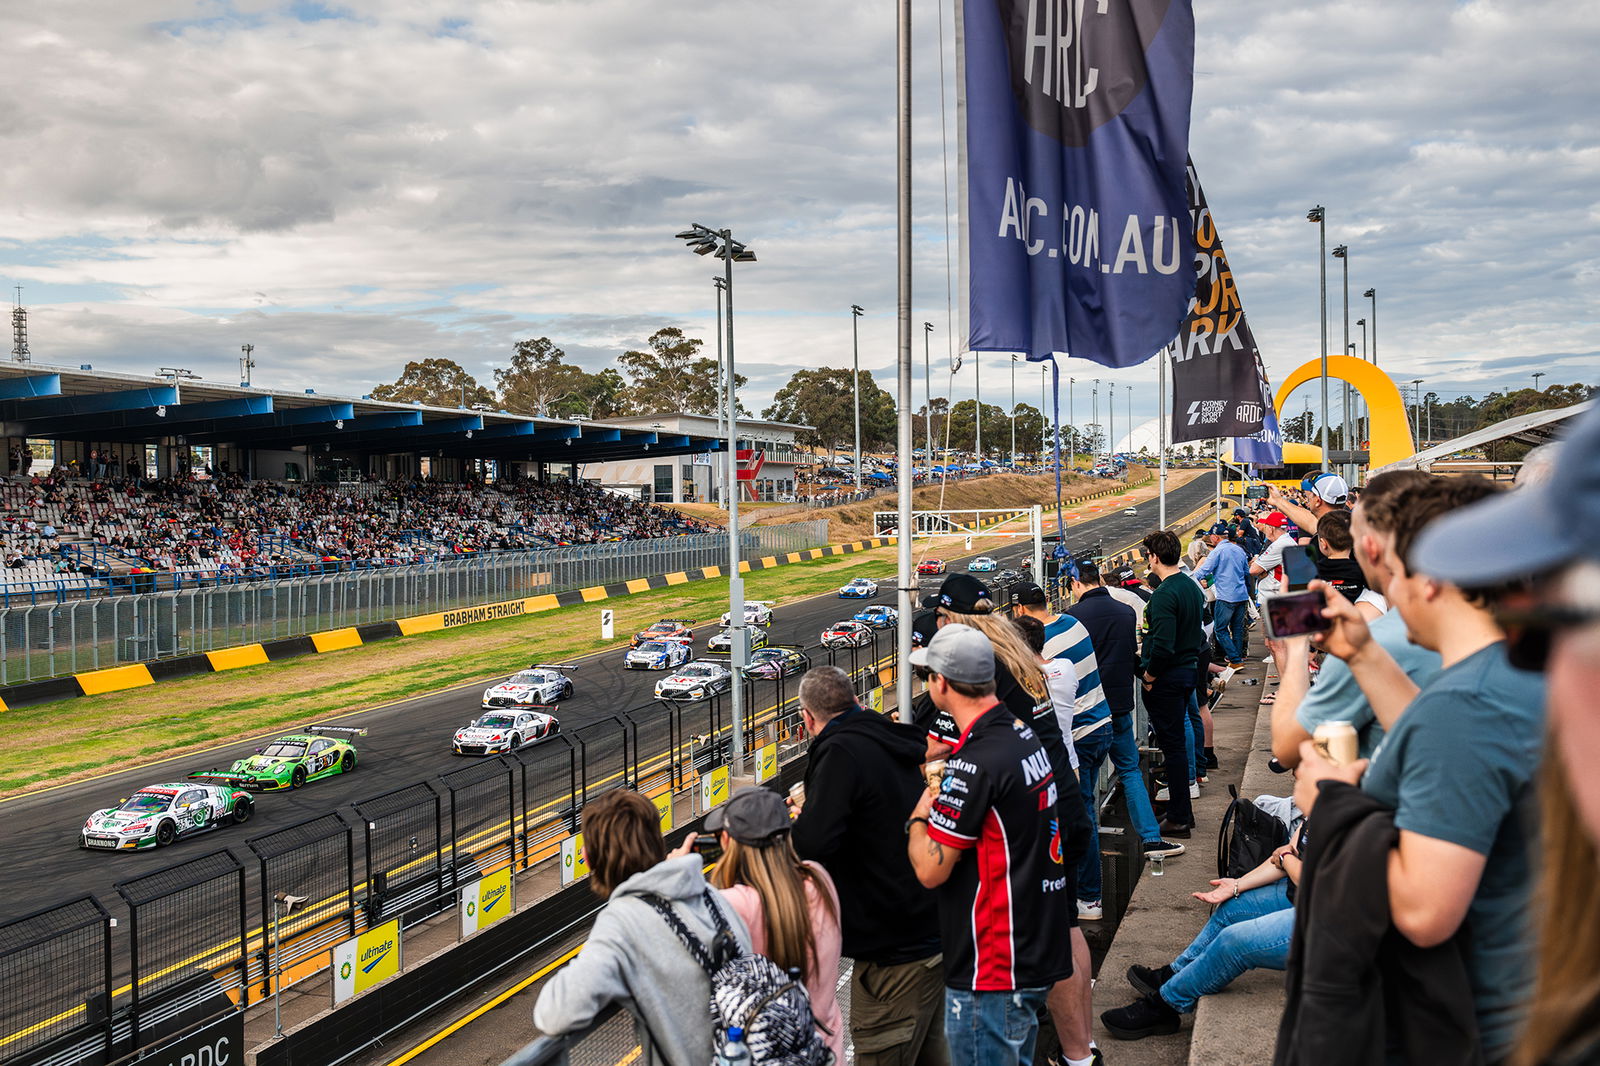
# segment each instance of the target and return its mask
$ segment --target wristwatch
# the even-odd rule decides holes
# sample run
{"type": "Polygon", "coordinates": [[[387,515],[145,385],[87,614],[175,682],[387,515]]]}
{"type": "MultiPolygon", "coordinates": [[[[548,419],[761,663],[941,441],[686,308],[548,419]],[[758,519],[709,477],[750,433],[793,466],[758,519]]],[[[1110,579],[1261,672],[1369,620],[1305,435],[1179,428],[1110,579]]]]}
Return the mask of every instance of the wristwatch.
{"type": "Polygon", "coordinates": [[[912,825],[919,822],[925,825],[929,825],[929,818],[922,816],[913,816],[906,821],[904,829],[907,836],[910,835],[912,825]]]}

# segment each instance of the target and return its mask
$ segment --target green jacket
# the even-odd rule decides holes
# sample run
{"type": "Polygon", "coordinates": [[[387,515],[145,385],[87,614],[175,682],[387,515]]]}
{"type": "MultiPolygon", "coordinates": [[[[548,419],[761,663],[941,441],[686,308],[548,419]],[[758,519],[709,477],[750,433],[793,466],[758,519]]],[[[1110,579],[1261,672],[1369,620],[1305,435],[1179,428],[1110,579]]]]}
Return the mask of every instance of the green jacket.
{"type": "Polygon", "coordinates": [[[1186,574],[1178,573],[1163,581],[1154,592],[1146,608],[1147,633],[1142,648],[1141,671],[1159,679],[1175,669],[1194,669],[1198,663],[1198,653],[1205,640],[1202,617],[1206,597],[1197,583],[1186,574]]]}

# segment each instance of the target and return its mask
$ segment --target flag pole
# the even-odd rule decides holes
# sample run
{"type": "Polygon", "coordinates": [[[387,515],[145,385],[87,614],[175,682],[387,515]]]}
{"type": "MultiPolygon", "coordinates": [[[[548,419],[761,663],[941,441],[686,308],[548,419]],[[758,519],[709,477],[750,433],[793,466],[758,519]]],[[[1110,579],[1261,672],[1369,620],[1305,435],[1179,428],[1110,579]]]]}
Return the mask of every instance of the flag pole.
{"type": "Polygon", "coordinates": [[[1167,524],[1167,427],[1168,423],[1167,400],[1167,373],[1169,348],[1164,348],[1158,353],[1159,369],[1158,401],[1159,504],[1158,509],[1159,528],[1165,529],[1167,524]]]}
{"type": "Polygon", "coordinates": [[[912,191],[911,126],[911,0],[897,0],[897,114],[898,378],[899,400],[898,444],[898,519],[897,542],[898,575],[898,606],[896,686],[898,719],[902,722],[911,723],[912,677],[909,666],[916,582],[912,570],[912,371],[911,310],[912,290],[911,195],[912,191]]]}

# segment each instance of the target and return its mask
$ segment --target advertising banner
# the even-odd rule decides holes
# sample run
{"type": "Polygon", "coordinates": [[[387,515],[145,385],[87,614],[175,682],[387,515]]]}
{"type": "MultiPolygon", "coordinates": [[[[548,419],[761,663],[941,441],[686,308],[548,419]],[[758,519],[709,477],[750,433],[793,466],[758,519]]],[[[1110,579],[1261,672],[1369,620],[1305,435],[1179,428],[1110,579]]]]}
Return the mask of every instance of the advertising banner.
{"type": "Polygon", "coordinates": [[[700,778],[701,788],[702,810],[707,811],[725,802],[730,797],[730,768],[726,766],[716,768],[700,778]]]}
{"type": "Polygon", "coordinates": [[[563,840],[561,844],[561,885],[566,887],[587,876],[589,871],[583,853],[583,834],[579,832],[563,840]]]}
{"type": "Polygon", "coordinates": [[[460,888],[459,909],[461,923],[461,936],[465,937],[508,916],[514,909],[512,869],[508,866],[499,871],[476,880],[460,888]]]}
{"type": "Polygon", "coordinates": [[[662,834],[670,833],[674,827],[673,795],[668,792],[652,797],[652,801],[657,810],[662,834]]]}
{"type": "Polygon", "coordinates": [[[402,965],[402,942],[399,919],[397,918],[380,926],[370,929],[333,947],[333,1003],[337,1005],[399,973],[402,965]]]}
{"type": "Polygon", "coordinates": [[[756,748],[755,779],[758,784],[776,778],[778,771],[777,744],[769,743],[756,748]]]}
{"type": "Polygon", "coordinates": [[[967,0],[957,5],[958,111],[961,123],[962,265],[969,350],[1025,353],[1031,361],[1065,354],[1121,368],[1146,361],[1177,335],[1193,290],[1184,182],[1194,69],[1194,24],[1191,0],[967,0]]]}

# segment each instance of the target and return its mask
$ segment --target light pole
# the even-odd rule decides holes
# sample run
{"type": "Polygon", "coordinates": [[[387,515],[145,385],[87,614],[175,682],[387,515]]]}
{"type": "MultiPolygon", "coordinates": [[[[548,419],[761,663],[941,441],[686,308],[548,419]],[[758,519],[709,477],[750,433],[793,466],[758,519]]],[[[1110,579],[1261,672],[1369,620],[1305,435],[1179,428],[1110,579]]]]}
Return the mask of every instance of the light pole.
{"type": "Polygon", "coordinates": [[[1371,360],[1375,366],[1377,362],[1376,317],[1376,288],[1369,288],[1364,291],[1363,296],[1371,300],[1371,323],[1372,327],[1371,360]]]}
{"type": "Polygon", "coordinates": [[[862,491],[860,410],[858,321],[865,312],[861,306],[852,304],[853,362],[852,386],[854,415],[854,447],[853,464],[855,483],[855,490],[858,494],[862,491]]]}
{"type": "MultiPolygon", "coordinates": [[[[748,659],[748,628],[745,618],[744,583],[740,573],[740,548],[738,528],[738,489],[735,463],[737,448],[737,410],[733,384],[735,377],[733,262],[756,262],[756,256],[747,246],[733,239],[729,229],[715,230],[697,223],[675,236],[687,242],[691,250],[700,255],[714,254],[724,262],[723,289],[726,306],[726,365],[722,375],[728,434],[727,476],[726,481],[729,543],[730,623],[733,633],[731,652],[735,679],[748,659]]],[[[743,728],[744,694],[742,685],[736,682],[730,688],[732,719],[730,761],[734,776],[744,776],[743,728]]]]}
{"type": "Polygon", "coordinates": [[[1319,306],[1321,319],[1320,355],[1321,407],[1321,432],[1322,470],[1328,470],[1329,441],[1328,436],[1328,332],[1326,298],[1326,253],[1325,210],[1320,204],[1307,212],[1306,219],[1319,225],[1319,252],[1320,286],[1319,306]]]}
{"type": "Polygon", "coordinates": [[[1411,383],[1413,387],[1413,401],[1415,426],[1414,431],[1418,444],[1417,450],[1421,451],[1421,434],[1420,385],[1424,379],[1413,379],[1411,383]]]}
{"type": "Polygon", "coordinates": [[[1041,399],[1041,437],[1039,459],[1039,466],[1044,466],[1046,452],[1049,446],[1049,433],[1052,422],[1052,406],[1050,402],[1050,366],[1048,360],[1041,367],[1042,376],[1041,399]]]}
{"type": "MultiPolygon", "coordinates": [[[[724,439],[728,436],[723,405],[721,401],[723,394],[723,373],[724,369],[722,312],[725,287],[724,277],[713,276],[716,303],[717,365],[716,391],[718,415],[718,435],[724,439]]],[[[731,487],[725,480],[721,486],[721,495],[725,506],[731,487]]],[[[713,481],[720,479],[716,475],[725,473],[727,464],[717,464],[714,473],[713,481]]]]}
{"type": "Polygon", "coordinates": [[[1070,439],[1071,445],[1071,457],[1069,461],[1069,467],[1075,467],[1075,463],[1078,445],[1078,441],[1075,429],[1075,397],[1074,392],[1075,378],[1069,376],[1069,411],[1068,428],[1071,433],[1070,439]]]}
{"type": "MultiPolygon", "coordinates": [[[[1093,386],[1091,396],[1091,421],[1089,425],[1092,434],[1096,434],[1100,426],[1099,417],[1098,396],[1101,379],[1092,379],[1093,386]]],[[[1095,446],[1096,442],[1091,438],[1092,459],[1097,463],[1098,459],[1098,450],[1095,446]]]]}
{"type": "Polygon", "coordinates": [[[1125,385],[1127,404],[1127,431],[1129,435],[1129,451],[1133,451],[1132,422],[1132,398],[1133,386],[1130,384],[1125,385]]]}
{"type": "Polygon", "coordinates": [[[1114,400],[1116,383],[1108,383],[1107,389],[1108,395],[1108,404],[1107,409],[1108,419],[1107,442],[1107,454],[1108,462],[1114,467],[1114,456],[1115,434],[1114,430],[1115,416],[1115,404],[1114,400]]]}
{"type": "Polygon", "coordinates": [[[930,338],[934,327],[931,322],[925,322],[923,326],[925,341],[925,396],[926,400],[925,415],[925,461],[931,476],[931,471],[933,463],[932,432],[933,411],[931,403],[931,371],[930,338]]]}
{"type": "MultiPolygon", "coordinates": [[[[1353,355],[1354,346],[1350,338],[1349,297],[1349,251],[1347,245],[1341,244],[1332,249],[1332,256],[1341,260],[1343,268],[1343,344],[1340,354],[1353,355]]],[[[1348,382],[1341,382],[1341,396],[1343,415],[1341,433],[1343,448],[1347,453],[1352,450],[1351,439],[1351,414],[1350,391],[1348,382]]],[[[1347,481],[1353,482],[1354,469],[1352,463],[1347,462],[1345,476],[1347,481]]]]}
{"type": "Polygon", "coordinates": [[[251,357],[254,349],[254,344],[243,344],[240,349],[244,354],[240,360],[241,376],[241,387],[251,387],[251,371],[256,365],[251,357]]]}
{"type": "Polygon", "coordinates": [[[1356,320],[1356,325],[1361,326],[1362,344],[1362,357],[1363,361],[1368,361],[1367,324],[1367,319],[1361,318],[1356,320]]]}
{"type": "Polygon", "coordinates": [[[1540,377],[1546,376],[1545,372],[1534,372],[1532,375],[1534,382],[1534,392],[1539,392],[1540,377]]]}
{"type": "Polygon", "coordinates": [[[1017,464],[1016,429],[1016,367],[1018,358],[1017,354],[1011,354],[1011,465],[1014,471],[1017,464]]]}

